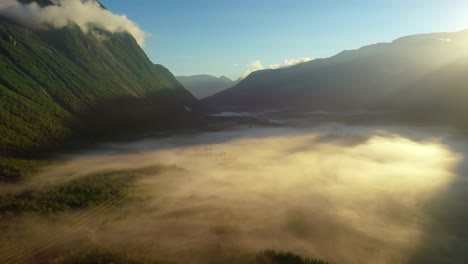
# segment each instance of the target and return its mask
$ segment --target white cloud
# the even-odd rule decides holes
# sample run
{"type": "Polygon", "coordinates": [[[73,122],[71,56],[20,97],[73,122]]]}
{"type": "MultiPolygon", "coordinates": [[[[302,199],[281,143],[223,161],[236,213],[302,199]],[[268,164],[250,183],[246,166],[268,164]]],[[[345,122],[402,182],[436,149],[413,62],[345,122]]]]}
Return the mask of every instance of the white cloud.
{"type": "Polygon", "coordinates": [[[309,57],[303,57],[305,58],[291,59],[286,59],[284,60],[284,64],[273,64],[269,65],[269,68],[272,69],[276,69],[288,67],[302,63],[308,62],[314,59],[309,57]]]}
{"type": "Polygon", "coordinates": [[[264,69],[264,67],[261,61],[259,60],[255,60],[257,61],[252,61],[251,63],[247,64],[248,69],[247,69],[241,77],[241,79],[244,79],[248,76],[253,72],[264,69]]]}
{"type": "Polygon", "coordinates": [[[65,27],[71,23],[76,23],[86,34],[92,26],[96,26],[114,33],[119,32],[128,32],[135,38],[140,46],[144,45],[146,33],[139,28],[134,22],[130,20],[124,15],[120,15],[114,14],[108,10],[104,9],[95,1],[65,0],[60,1],[60,5],[56,5],[41,7],[37,3],[26,4],[22,4],[14,0],[0,0],[0,16],[7,17],[16,21],[30,26],[47,25],[59,28],[65,27]]]}
{"type": "MultiPolygon", "coordinates": [[[[285,59],[283,64],[272,64],[267,67],[270,69],[277,69],[289,67],[295,65],[302,63],[308,62],[314,59],[309,57],[303,57],[305,58],[291,59],[285,59]]],[[[265,69],[265,68],[260,60],[255,60],[245,66],[247,66],[247,70],[242,74],[241,79],[244,79],[251,74],[251,73],[256,71],[265,69]]]]}

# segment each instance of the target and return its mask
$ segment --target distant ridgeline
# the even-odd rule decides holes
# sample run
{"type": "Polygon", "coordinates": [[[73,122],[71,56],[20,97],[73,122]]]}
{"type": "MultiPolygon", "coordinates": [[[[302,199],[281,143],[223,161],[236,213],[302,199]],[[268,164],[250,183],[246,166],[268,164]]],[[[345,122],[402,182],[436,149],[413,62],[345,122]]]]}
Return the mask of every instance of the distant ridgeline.
{"type": "Polygon", "coordinates": [[[240,80],[233,81],[228,78],[224,76],[218,77],[207,75],[195,75],[191,76],[177,76],[176,78],[187,90],[193,94],[196,98],[201,99],[215,94],[232,87],[237,84],[240,80]]]}
{"type": "Polygon", "coordinates": [[[250,111],[272,109],[307,112],[318,111],[338,112],[369,111],[388,113],[397,119],[405,119],[409,121],[438,122],[468,128],[468,119],[466,115],[468,111],[468,30],[452,33],[437,33],[411,36],[398,39],[390,43],[384,43],[363,47],[357,50],[345,51],[326,59],[319,59],[282,69],[257,71],[252,74],[235,86],[213,96],[206,98],[203,102],[220,111],[250,111]]]}
{"type": "MultiPolygon", "coordinates": [[[[196,99],[187,91],[182,86],[168,70],[160,65],[154,65],[148,58],[135,39],[129,33],[112,33],[98,28],[94,28],[85,33],[76,25],[71,25],[61,28],[31,28],[15,22],[9,19],[0,17],[0,179],[5,179],[22,173],[20,167],[24,167],[22,159],[36,159],[44,149],[57,146],[71,138],[93,138],[149,129],[178,127],[192,120],[198,104],[196,99]]],[[[53,4],[47,0],[36,0],[42,5],[53,4]]]]}

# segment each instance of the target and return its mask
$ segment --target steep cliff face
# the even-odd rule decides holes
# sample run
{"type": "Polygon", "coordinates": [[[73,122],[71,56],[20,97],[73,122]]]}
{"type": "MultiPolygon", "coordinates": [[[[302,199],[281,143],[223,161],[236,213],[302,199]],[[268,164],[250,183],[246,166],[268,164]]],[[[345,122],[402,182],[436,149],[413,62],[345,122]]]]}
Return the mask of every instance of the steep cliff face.
{"type": "MultiPolygon", "coordinates": [[[[0,18],[0,157],[27,157],[46,147],[64,142],[67,138],[84,136],[90,137],[131,132],[135,130],[150,129],[175,126],[189,119],[195,111],[189,112],[187,108],[196,108],[197,101],[175,78],[167,69],[160,65],[153,65],[134,38],[128,32],[112,33],[96,27],[85,32],[76,25],[71,24],[61,28],[33,28],[17,23],[9,18],[0,18]]],[[[42,5],[51,4],[51,1],[39,1],[42,5]]]]}

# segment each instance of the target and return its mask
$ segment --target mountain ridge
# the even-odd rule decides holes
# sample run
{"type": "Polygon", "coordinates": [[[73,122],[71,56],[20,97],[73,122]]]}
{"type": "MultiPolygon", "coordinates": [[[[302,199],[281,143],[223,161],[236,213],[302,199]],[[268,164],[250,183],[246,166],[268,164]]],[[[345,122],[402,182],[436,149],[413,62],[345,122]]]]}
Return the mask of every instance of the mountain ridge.
{"type": "Polygon", "coordinates": [[[179,82],[197,98],[201,99],[211,95],[215,94],[231,87],[238,83],[240,80],[233,81],[225,76],[218,77],[206,74],[198,74],[200,75],[182,76],[178,76],[176,77],[179,82]]]}
{"type": "MultiPolygon", "coordinates": [[[[287,109],[297,111],[321,111],[344,112],[365,110],[382,111],[400,111],[404,109],[409,109],[412,104],[423,105],[433,104],[435,99],[448,101],[456,99],[448,89],[446,94],[438,94],[437,99],[434,91],[418,89],[419,97],[413,94],[411,102],[407,101],[404,107],[402,103],[407,96],[403,93],[408,89],[415,90],[418,85],[422,86],[431,75],[459,60],[468,62],[468,52],[466,48],[468,41],[468,31],[464,30],[459,32],[447,33],[423,34],[404,37],[389,43],[383,43],[365,46],[355,50],[341,52],[329,58],[316,60],[286,68],[273,70],[265,70],[254,72],[236,86],[202,100],[213,109],[220,111],[251,111],[269,109],[287,109]]],[[[463,77],[458,76],[456,80],[449,80],[448,87],[455,88],[463,77]]],[[[456,67],[461,67],[466,70],[462,62],[456,67]]],[[[439,105],[437,111],[445,111],[439,105]]],[[[439,90],[445,88],[440,83],[439,90]]],[[[459,109],[464,109],[462,105],[458,105],[459,109]]],[[[451,71],[457,71],[454,67],[451,71]]]]}

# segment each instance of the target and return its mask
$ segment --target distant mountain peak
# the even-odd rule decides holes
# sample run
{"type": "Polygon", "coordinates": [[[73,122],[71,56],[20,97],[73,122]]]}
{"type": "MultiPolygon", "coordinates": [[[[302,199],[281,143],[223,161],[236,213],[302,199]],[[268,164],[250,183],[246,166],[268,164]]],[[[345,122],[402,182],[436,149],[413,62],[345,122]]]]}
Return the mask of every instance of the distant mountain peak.
{"type": "Polygon", "coordinates": [[[227,77],[223,75],[218,78],[219,79],[225,81],[232,82],[232,80],[227,77]]]}
{"type": "Polygon", "coordinates": [[[452,42],[459,39],[468,40],[468,29],[460,31],[456,32],[446,32],[432,33],[412,35],[399,38],[393,41],[392,44],[416,44],[426,42],[452,42]]]}
{"type": "Polygon", "coordinates": [[[233,81],[225,76],[224,75],[219,77],[214,76],[205,74],[199,74],[201,75],[184,76],[180,76],[176,77],[179,82],[189,91],[196,97],[200,99],[215,94],[232,87],[238,83],[238,81],[233,81]]]}

